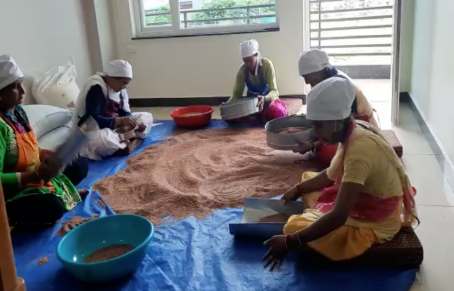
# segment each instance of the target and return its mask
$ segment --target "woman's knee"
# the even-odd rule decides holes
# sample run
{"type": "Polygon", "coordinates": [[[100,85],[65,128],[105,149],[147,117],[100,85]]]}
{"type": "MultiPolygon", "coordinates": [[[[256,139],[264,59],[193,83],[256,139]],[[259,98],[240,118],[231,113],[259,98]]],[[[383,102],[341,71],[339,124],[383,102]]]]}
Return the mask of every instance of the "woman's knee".
{"type": "Polygon", "coordinates": [[[291,219],[295,217],[290,217],[286,224],[285,225],[283,230],[284,234],[291,234],[300,231],[304,229],[309,225],[312,223],[306,221],[302,221],[298,219],[291,219]]]}
{"type": "Polygon", "coordinates": [[[60,198],[52,194],[38,194],[34,195],[29,195],[12,201],[7,203],[6,206],[8,218],[12,225],[22,225],[26,226],[31,225],[42,226],[52,226],[59,219],[63,216],[66,211],[64,203],[60,198]]]}

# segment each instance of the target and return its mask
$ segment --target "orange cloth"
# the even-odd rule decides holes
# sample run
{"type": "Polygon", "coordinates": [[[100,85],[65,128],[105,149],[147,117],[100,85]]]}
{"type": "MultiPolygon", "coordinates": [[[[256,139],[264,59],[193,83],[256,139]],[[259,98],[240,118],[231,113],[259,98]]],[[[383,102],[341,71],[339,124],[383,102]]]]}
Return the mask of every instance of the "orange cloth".
{"type": "MultiPolygon", "coordinates": [[[[36,137],[32,129],[26,133],[20,133],[12,123],[0,112],[0,115],[14,131],[16,139],[18,160],[13,170],[13,171],[18,172],[24,172],[35,169],[39,165],[40,161],[39,151],[40,151],[38,142],[36,137]]],[[[44,183],[35,183],[29,184],[24,188],[44,187],[48,187],[51,192],[54,192],[55,190],[52,183],[48,182],[45,186],[44,183]]]]}

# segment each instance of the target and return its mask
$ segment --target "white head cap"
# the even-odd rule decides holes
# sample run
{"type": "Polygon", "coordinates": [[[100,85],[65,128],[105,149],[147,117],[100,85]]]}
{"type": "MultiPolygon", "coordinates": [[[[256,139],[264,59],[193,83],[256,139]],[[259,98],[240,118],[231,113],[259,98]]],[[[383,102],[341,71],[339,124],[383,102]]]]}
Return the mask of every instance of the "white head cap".
{"type": "Polygon", "coordinates": [[[312,120],[324,121],[333,120],[343,120],[351,115],[351,108],[356,96],[356,88],[350,80],[339,77],[333,77],[323,81],[312,88],[307,97],[307,119],[312,120]]]}
{"type": "Polygon", "coordinates": [[[332,67],[329,62],[329,58],[327,54],[323,51],[319,50],[311,50],[302,53],[299,58],[298,67],[299,65],[299,75],[302,76],[323,70],[323,69],[332,67]]]}
{"type": "Polygon", "coordinates": [[[133,74],[132,67],[129,62],[122,60],[115,60],[111,62],[110,62],[107,67],[105,73],[107,76],[112,77],[127,78],[131,79],[133,78],[133,74]]]}
{"type": "Polygon", "coordinates": [[[253,56],[258,53],[259,53],[259,44],[256,40],[252,39],[250,40],[244,41],[240,43],[240,53],[242,58],[244,59],[244,58],[253,56]]]}
{"type": "Polygon", "coordinates": [[[24,77],[23,73],[22,72],[13,58],[9,55],[3,55],[1,56],[0,57],[0,90],[3,89],[8,86],[20,79],[24,77]]]}

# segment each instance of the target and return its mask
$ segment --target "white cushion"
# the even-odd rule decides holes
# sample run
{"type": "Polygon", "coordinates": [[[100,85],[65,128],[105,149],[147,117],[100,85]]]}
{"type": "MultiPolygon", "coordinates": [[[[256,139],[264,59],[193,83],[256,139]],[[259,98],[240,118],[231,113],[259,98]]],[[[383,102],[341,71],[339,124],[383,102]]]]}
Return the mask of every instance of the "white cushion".
{"type": "Polygon", "coordinates": [[[23,107],[28,117],[31,126],[37,138],[39,139],[48,133],[56,129],[66,125],[71,121],[72,115],[70,110],[47,105],[24,105],[23,107]]]}
{"type": "Polygon", "coordinates": [[[41,137],[38,141],[40,148],[47,149],[47,150],[56,151],[57,148],[64,142],[68,139],[70,134],[71,127],[68,123],[68,125],[58,128],[48,133],[41,137]]]}

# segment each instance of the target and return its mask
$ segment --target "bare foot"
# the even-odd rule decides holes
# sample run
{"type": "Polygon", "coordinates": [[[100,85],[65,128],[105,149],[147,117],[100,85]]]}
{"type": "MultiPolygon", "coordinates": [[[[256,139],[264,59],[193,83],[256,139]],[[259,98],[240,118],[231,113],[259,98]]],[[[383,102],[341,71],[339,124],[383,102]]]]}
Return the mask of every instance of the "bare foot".
{"type": "Polygon", "coordinates": [[[262,223],[286,223],[288,219],[288,216],[281,214],[274,214],[276,215],[271,215],[260,219],[259,222],[262,223]]]}

